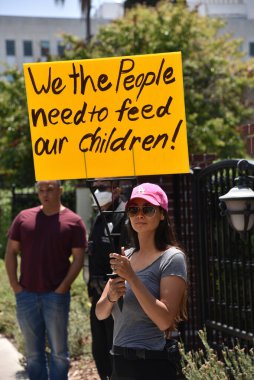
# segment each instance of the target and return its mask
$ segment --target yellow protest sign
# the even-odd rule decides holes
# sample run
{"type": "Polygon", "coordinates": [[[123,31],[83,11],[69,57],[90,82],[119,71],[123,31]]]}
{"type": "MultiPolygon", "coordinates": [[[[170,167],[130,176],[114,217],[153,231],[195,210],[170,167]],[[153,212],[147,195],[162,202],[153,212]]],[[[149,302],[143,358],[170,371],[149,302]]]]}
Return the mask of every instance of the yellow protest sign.
{"type": "Polygon", "coordinates": [[[181,52],[98,59],[24,64],[24,70],[36,180],[92,178],[99,177],[116,177],[189,172],[189,167],[185,112],[181,52]]]}

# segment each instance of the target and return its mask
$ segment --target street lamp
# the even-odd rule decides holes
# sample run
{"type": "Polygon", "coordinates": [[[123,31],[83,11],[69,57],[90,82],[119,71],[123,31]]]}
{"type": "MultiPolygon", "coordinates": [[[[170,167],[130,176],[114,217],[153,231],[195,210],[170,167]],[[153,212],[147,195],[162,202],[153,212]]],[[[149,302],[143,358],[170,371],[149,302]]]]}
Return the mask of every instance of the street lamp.
{"type": "Polygon", "coordinates": [[[250,164],[247,160],[241,160],[237,162],[237,166],[239,173],[239,177],[235,179],[236,186],[230,189],[228,193],[219,197],[221,211],[221,215],[227,215],[230,224],[237,232],[244,233],[252,229],[254,222],[254,192],[250,186],[254,184],[254,177],[247,175],[246,170],[251,167],[254,168],[254,165],[250,164]]]}

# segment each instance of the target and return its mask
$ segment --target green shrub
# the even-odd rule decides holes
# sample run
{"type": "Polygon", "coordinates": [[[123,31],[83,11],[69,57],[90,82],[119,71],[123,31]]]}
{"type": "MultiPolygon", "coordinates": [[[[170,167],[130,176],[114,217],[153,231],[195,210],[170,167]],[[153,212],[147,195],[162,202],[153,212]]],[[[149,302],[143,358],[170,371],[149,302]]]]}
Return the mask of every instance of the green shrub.
{"type": "Polygon", "coordinates": [[[76,359],[84,355],[91,355],[91,344],[90,323],[90,319],[89,315],[90,311],[90,303],[88,298],[87,289],[83,279],[82,272],[74,283],[72,287],[71,295],[72,293],[69,327],[69,344],[70,354],[71,358],[76,359]]]}
{"type": "Polygon", "coordinates": [[[7,238],[7,232],[11,222],[11,191],[7,190],[0,190],[0,259],[4,257],[5,250],[7,238]]]}
{"type": "Polygon", "coordinates": [[[218,380],[250,380],[254,379],[254,352],[253,348],[247,352],[237,344],[231,349],[225,346],[222,347],[222,359],[219,358],[215,350],[210,347],[207,341],[206,331],[201,330],[198,334],[203,344],[204,348],[197,351],[190,351],[186,353],[182,344],[180,346],[180,350],[182,357],[182,371],[186,379],[191,380],[201,380],[205,379],[218,380]]]}

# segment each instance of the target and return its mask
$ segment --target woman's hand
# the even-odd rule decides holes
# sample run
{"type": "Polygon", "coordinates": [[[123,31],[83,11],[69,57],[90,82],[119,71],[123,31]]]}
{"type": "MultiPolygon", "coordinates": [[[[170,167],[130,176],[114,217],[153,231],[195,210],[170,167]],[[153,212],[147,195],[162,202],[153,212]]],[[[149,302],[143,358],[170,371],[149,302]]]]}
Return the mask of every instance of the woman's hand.
{"type": "Polygon", "coordinates": [[[109,289],[107,295],[108,300],[113,303],[118,301],[119,298],[125,295],[126,289],[125,284],[125,280],[122,278],[121,277],[117,277],[117,278],[109,280],[109,289]]]}
{"type": "Polygon", "coordinates": [[[119,277],[113,279],[109,279],[105,287],[99,300],[96,305],[96,309],[95,312],[98,319],[101,320],[108,318],[111,314],[114,303],[118,301],[121,297],[125,295],[126,292],[125,281],[123,278],[119,277]]]}
{"type": "Polygon", "coordinates": [[[121,250],[121,254],[113,253],[110,254],[110,264],[112,269],[114,273],[116,273],[121,277],[129,282],[134,275],[135,277],[135,273],[133,270],[131,266],[130,260],[125,256],[124,252],[124,248],[122,246],[121,250]]]}

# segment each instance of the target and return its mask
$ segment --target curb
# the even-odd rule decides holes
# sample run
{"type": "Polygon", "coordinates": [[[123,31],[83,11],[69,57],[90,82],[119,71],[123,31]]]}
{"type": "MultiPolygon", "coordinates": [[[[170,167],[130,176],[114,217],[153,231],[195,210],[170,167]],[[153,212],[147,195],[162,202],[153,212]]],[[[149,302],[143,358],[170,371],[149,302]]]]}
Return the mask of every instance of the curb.
{"type": "Polygon", "coordinates": [[[7,339],[0,334],[0,379],[7,380],[29,380],[25,370],[20,364],[20,360],[22,356],[17,350],[13,344],[7,339]]]}

